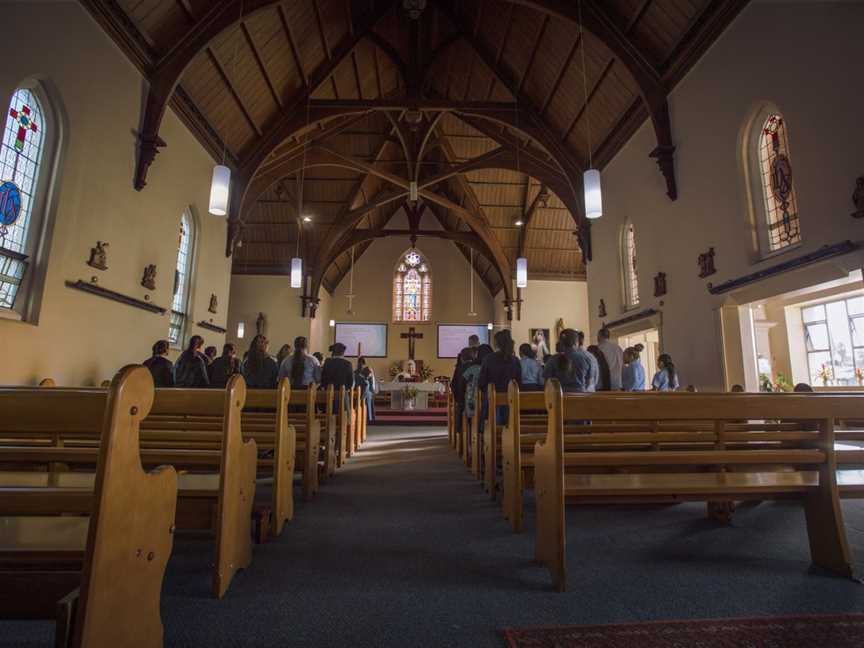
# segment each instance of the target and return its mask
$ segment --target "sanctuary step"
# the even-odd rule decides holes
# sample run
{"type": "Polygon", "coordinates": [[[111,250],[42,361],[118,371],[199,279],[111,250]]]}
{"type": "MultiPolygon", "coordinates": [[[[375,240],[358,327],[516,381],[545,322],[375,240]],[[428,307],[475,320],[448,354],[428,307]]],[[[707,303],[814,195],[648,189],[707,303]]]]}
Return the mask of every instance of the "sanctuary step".
{"type": "Polygon", "coordinates": [[[440,425],[447,426],[447,408],[434,408],[407,410],[376,408],[374,425],[399,426],[409,426],[413,425],[420,426],[440,425]]]}

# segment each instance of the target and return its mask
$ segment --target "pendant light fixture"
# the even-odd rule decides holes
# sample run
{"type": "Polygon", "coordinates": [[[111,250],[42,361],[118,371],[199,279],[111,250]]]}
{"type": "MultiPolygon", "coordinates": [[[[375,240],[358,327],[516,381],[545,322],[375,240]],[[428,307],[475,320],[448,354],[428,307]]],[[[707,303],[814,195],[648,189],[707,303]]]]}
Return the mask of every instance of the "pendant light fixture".
{"type": "MultiPolygon", "coordinates": [[[[526,257],[521,256],[516,259],[516,285],[518,289],[527,288],[528,280],[528,261],[526,257]]],[[[519,152],[521,139],[518,132],[518,122],[519,112],[517,103],[516,117],[517,123],[516,168],[518,174],[520,171],[520,159],[519,152]]],[[[523,213],[516,222],[516,226],[523,226],[525,216],[523,213]]],[[[526,181],[525,198],[527,199],[528,193],[530,186],[530,179],[526,177],[526,181]]],[[[520,234],[520,242],[524,242],[527,235],[527,230],[523,230],[520,234]]],[[[520,251],[525,247],[520,244],[520,251]]]]}
{"type": "MultiPolygon", "coordinates": [[[[212,177],[208,212],[212,215],[221,217],[226,216],[228,212],[231,175],[231,169],[225,164],[227,156],[227,144],[223,143],[223,158],[222,163],[214,166],[212,177]]],[[[239,47],[239,38],[235,44],[235,49],[232,61],[233,75],[236,80],[237,62],[239,47]]],[[[241,0],[240,7],[240,20],[242,25],[243,7],[243,3],[241,0]]]]}
{"type": "Polygon", "coordinates": [[[527,258],[523,257],[516,258],[516,282],[517,288],[526,288],[528,284],[528,267],[527,258]]]}
{"type": "Polygon", "coordinates": [[[243,321],[239,321],[237,327],[237,333],[236,337],[239,339],[243,339],[245,334],[245,322],[243,321]]]}
{"type": "Polygon", "coordinates": [[[298,184],[297,235],[295,256],[291,260],[291,288],[303,288],[303,261],[300,255],[300,239],[302,232],[303,222],[311,222],[311,217],[303,213],[303,193],[305,181],[305,165],[309,132],[308,133],[310,105],[307,100],[307,109],[306,130],[304,136],[302,162],[301,167],[298,173],[298,184]]]}
{"type": "Polygon", "coordinates": [[[470,259],[468,271],[469,271],[469,292],[470,298],[468,317],[476,317],[477,315],[474,308],[474,282],[473,280],[474,276],[473,272],[474,264],[474,249],[470,248],[470,259]]]}
{"type": "Polygon", "coordinates": [[[582,5],[582,0],[578,1],[580,46],[582,63],[583,84],[585,103],[586,128],[588,148],[588,169],[584,172],[583,178],[585,216],[589,219],[597,219],[601,217],[603,212],[602,203],[602,193],[600,173],[597,169],[593,168],[593,156],[591,134],[590,113],[588,102],[587,77],[585,59],[585,42],[583,34],[582,5]]]}

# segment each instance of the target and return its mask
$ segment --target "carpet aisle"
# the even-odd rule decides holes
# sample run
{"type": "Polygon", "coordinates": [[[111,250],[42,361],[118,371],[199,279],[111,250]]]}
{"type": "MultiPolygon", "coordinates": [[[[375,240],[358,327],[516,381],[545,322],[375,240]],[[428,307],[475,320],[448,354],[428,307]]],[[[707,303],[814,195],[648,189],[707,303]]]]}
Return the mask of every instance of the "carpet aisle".
{"type": "MultiPolygon", "coordinates": [[[[864,586],[808,570],[809,560],[803,514],[797,506],[766,504],[741,509],[731,528],[705,521],[703,504],[662,507],[587,507],[568,511],[570,591],[564,595],[550,591],[546,572],[532,564],[533,513],[529,513],[526,533],[515,536],[447,444],[443,428],[372,428],[365,448],[325,486],[313,502],[300,506],[280,539],[256,547],[252,567],[238,574],[223,602],[209,598],[209,542],[178,537],[162,600],[167,647],[395,646],[428,647],[455,646],[504,646],[499,630],[507,626],[604,623],[646,620],[824,613],[864,612],[864,586]]],[[[52,633],[48,624],[0,623],[0,646],[50,646],[52,633]]],[[[864,570],[864,501],[843,504],[851,544],[859,570],[864,570]]]]}

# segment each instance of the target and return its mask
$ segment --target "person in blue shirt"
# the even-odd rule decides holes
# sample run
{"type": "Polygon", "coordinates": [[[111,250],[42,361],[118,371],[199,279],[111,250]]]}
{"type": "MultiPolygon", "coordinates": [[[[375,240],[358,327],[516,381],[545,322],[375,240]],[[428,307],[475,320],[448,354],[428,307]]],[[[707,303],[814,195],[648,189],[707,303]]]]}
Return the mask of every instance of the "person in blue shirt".
{"type": "Polygon", "coordinates": [[[640,352],[643,345],[636,345],[625,350],[624,355],[624,359],[625,365],[622,372],[622,387],[624,391],[645,391],[645,370],[640,359],[640,352]]]}
{"type": "Polygon", "coordinates": [[[536,353],[529,343],[522,343],[519,348],[519,352],[521,368],[521,381],[520,388],[524,391],[538,391],[542,390],[544,385],[543,372],[543,368],[536,358],[536,353]]]}
{"type": "Polygon", "coordinates": [[[554,378],[559,381],[564,392],[586,392],[593,389],[593,385],[596,381],[596,376],[593,372],[592,357],[585,351],[579,347],[579,333],[572,329],[564,329],[560,334],[558,343],[560,351],[547,362],[544,368],[544,379],[554,378]]]}
{"type": "Polygon", "coordinates": [[[680,386],[680,384],[676,369],[669,354],[662,354],[658,357],[657,364],[658,370],[652,381],[652,389],[655,391],[676,391],[680,386]]]}
{"type": "Polygon", "coordinates": [[[301,335],[294,339],[294,351],[291,355],[284,359],[279,369],[278,379],[289,378],[292,388],[297,389],[306,388],[311,384],[320,380],[320,363],[315,357],[307,354],[307,339],[301,335]]]}

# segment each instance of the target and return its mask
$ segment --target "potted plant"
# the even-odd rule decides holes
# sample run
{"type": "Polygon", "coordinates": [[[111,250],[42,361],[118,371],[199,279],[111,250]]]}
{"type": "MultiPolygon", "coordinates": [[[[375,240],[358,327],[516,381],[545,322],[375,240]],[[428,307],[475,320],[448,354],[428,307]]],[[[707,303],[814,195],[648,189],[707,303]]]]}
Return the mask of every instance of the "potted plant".
{"type": "Polygon", "coordinates": [[[820,379],[822,380],[823,386],[828,386],[829,381],[833,378],[833,372],[831,368],[827,365],[823,363],[820,368],[816,375],[820,379]]]}

